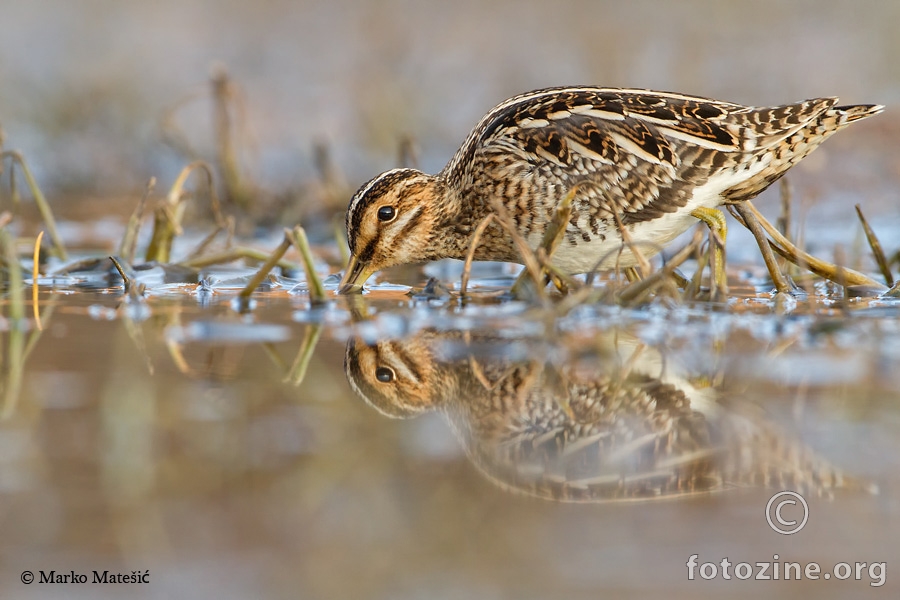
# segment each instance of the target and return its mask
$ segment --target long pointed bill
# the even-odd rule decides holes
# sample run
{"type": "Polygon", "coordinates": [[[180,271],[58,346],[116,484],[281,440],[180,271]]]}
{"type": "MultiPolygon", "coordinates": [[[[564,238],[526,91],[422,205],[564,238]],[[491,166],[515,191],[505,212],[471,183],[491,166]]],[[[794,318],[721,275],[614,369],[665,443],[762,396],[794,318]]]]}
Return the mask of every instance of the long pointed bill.
{"type": "Polygon", "coordinates": [[[357,293],[362,291],[362,287],[365,282],[375,271],[370,269],[367,264],[359,261],[356,256],[352,256],[343,278],[338,289],[339,294],[357,293]]]}

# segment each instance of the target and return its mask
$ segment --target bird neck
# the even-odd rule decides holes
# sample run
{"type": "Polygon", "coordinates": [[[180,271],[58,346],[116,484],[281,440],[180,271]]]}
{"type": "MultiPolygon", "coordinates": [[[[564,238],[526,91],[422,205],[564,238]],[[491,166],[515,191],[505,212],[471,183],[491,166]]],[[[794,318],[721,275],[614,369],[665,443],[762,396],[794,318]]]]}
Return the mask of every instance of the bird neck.
{"type": "Polygon", "coordinates": [[[471,219],[468,209],[458,191],[439,175],[434,178],[432,194],[432,205],[434,213],[434,225],[432,229],[430,249],[428,260],[433,260],[443,258],[459,258],[464,255],[468,247],[471,234],[474,228],[469,226],[471,219]]]}

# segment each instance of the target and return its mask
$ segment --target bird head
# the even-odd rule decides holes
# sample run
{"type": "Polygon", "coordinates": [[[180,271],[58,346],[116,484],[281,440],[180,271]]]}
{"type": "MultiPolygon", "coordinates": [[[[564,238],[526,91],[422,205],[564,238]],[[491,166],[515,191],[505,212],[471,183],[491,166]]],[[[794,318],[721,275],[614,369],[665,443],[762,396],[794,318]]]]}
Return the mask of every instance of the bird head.
{"type": "Polygon", "coordinates": [[[347,343],[344,365],[345,373],[351,386],[358,395],[383,415],[394,418],[409,418],[433,409],[443,402],[443,397],[447,391],[439,373],[430,347],[420,337],[403,341],[385,341],[369,344],[359,338],[351,338],[347,343]]]}
{"type": "Polygon", "coordinates": [[[438,189],[438,178],[413,169],[395,169],[381,174],[362,186],[353,197],[349,205],[346,220],[346,231],[351,254],[351,259],[339,288],[340,293],[357,292],[371,275],[377,271],[396,265],[423,261],[431,258],[428,252],[436,220],[435,208],[438,189]]]}

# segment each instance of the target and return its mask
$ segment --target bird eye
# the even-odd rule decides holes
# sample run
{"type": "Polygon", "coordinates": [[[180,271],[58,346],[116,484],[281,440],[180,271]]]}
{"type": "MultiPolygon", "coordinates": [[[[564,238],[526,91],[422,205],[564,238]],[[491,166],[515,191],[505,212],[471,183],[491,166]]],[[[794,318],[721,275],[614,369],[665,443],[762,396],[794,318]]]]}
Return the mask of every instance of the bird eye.
{"type": "Polygon", "coordinates": [[[378,209],[377,214],[378,219],[383,222],[387,222],[393,220],[396,215],[394,207],[390,206],[383,206],[378,209]]]}
{"type": "Polygon", "coordinates": [[[385,383],[389,383],[393,381],[395,377],[395,373],[392,368],[386,367],[378,367],[375,372],[376,379],[380,382],[385,383]]]}

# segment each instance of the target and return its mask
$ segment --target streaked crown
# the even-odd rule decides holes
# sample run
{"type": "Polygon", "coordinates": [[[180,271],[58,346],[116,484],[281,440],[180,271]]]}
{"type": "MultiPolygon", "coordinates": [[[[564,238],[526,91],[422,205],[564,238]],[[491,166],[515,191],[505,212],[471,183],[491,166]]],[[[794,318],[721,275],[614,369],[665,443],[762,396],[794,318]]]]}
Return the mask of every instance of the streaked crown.
{"type": "Polygon", "coordinates": [[[379,242],[387,238],[393,239],[403,234],[412,233],[423,217],[422,196],[426,194],[433,182],[434,177],[413,169],[402,168],[390,170],[377,176],[362,186],[352,198],[346,216],[346,231],[351,252],[365,263],[371,261],[379,242]]]}

